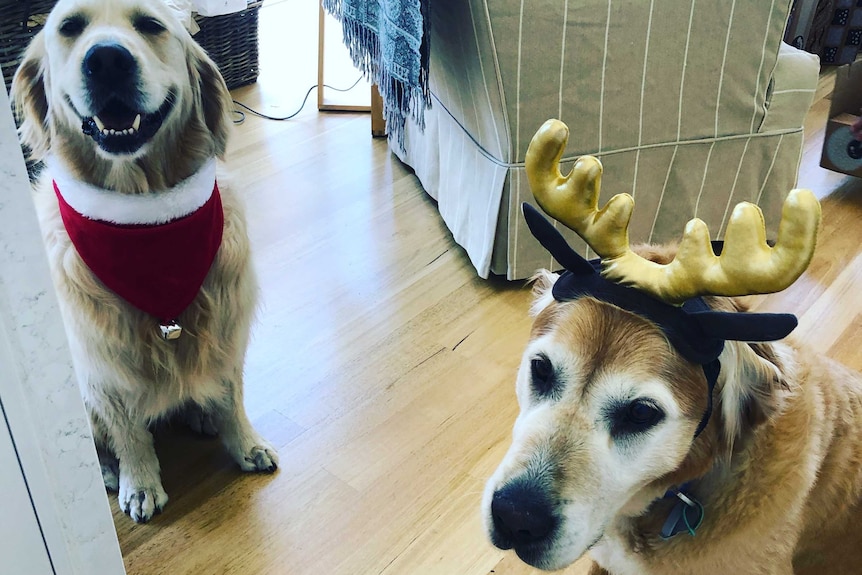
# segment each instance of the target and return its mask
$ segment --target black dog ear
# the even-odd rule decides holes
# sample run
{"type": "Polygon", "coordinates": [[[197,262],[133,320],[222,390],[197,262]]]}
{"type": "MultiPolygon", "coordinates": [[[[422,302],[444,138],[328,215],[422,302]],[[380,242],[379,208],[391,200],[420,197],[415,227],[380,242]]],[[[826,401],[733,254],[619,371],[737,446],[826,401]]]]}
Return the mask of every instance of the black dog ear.
{"type": "Polygon", "coordinates": [[[792,332],[798,324],[797,318],[791,314],[752,313],[734,312],[704,311],[689,314],[700,326],[704,333],[717,339],[750,342],[765,342],[783,339],[792,332]]]}
{"type": "Polygon", "coordinates": [[[597,273],[592,265],[572,249],[560,233],[536,208],[525,202],[521,206],[527,224],[532,234],[551,255],[567,270],[577,275],[591,275],[597,273]]]}

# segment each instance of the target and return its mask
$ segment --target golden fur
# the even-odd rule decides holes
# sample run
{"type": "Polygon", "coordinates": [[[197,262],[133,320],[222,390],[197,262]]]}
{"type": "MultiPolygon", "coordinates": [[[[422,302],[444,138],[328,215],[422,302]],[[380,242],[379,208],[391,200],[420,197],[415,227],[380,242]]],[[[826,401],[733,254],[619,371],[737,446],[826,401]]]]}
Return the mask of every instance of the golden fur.
{"type": "Polygon", "coordinates": [[[79,257],[64,228],[52,187],[51,164],[59,160],[80,180],[119,194],[157,194],[191,176],[212,156],[224,156],[230,127],[231,97],[217,68],[160,0],[61,0],[29,47],[13,82],[12,95],[21,124],[20,137],[34,159],[51,158],[33,191],[53,275],[70,338],[76,371],[102,460],[106,486],[119,490],[120,506],[136,521],[147,521],[167,503],[148,424],[191,405],[207,416],[195,424],[219,432],[228,451],[245,471],[273,471],[278,463],[274,448],[251,427],[243,408],[242,371],[257,294],[243,209],[238,196],[223,178],[218,178],[224,211],[223,240],[215,261],[195,301],[177,318],[185,333],[176,341],[162,341],[156,318],[141,312],[104,287],[79,257]],[[80,117],[97,113],[77,108],[87,101],[81,76],[82,59],[89,46],[105,38],[125,46],[141,67],[140,91],[162,100],[167,89],[175,90],[176,104],[159,130],[138,153],[125,155],[107,153],[82,131],[80,117]],[[159,34],[141,34],[134,20],[143,16],[157,20],[165,29],[159,34]],[[70,39],[57,32],[71,18],[83,18],[86,24],[82,33],[70,39]]]}
{"type": "MultiPolygon", "coordinates": [[[[535,277],[534,327],[516,384],[521,410],[509,452],[487,484],[482,512],[492,541],[496,533],[490,505],[495,493],[524,475],[547,492],[560,523],[552,541],[520,556],[540,568],[558,570],[589,551],[594,561],[590,575],[717,575],[734,574],[814,575],[862,573],[862,533],[856,528],[862,507],[862,377],[793,340],[762,344],[727,342],[721,357],[721,373],[714,393],[715,407],[708,426],[695,440],[692,435],[705,410],[706,383],[701,369],[680,357],[651,322],[609,304],[588,298],[562,303],[553,300],[549,291],[558,276],[542,271],[535,277]],[[651,392],[667,410],[667,417],[646,436],[620,446],[602,428],[599,406],[605,397],[630,397],[651,392]],[[665,541],[658,534],[676,500],[662,497],[669,488],[687,483],[705,508],[705,519],[694,538],[684,533],[665,541]],[[562,390],[554,402],[537,400],[530,388],[530,362],[539,352],[555,358],[562,390]]],[[[708,298],[713,309],[745,311],[741,299],[708,298]]],[[[668,261],[674,250],[649,247],[638,251],[653,261],[668,261]]]]}

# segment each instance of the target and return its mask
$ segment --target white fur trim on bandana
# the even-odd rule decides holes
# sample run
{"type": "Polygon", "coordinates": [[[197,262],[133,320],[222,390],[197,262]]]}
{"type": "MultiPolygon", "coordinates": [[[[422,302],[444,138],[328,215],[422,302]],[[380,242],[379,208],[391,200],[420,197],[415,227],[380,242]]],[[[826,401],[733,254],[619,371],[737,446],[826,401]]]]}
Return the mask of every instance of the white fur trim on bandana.
{"type": "Polygon", "coordinates": [[[216,184],[216,161],[213,157],[203,165],[200,170],[171,189],[162,191],[143,194],[131,194],[121,193],[96,187],[76,179],[62,166],[62,161],[49,160],[51,174],[63,198],[74,210],[90,219],[123,225],[150,224],[163,224],[186,216],[196,211],[210,199],[216,184]]]}

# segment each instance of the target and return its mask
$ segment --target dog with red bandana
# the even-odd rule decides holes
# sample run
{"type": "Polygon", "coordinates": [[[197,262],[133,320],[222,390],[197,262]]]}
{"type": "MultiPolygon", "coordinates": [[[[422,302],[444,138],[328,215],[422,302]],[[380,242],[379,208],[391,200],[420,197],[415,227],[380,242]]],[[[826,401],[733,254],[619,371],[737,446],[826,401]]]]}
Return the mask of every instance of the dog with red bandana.
{"type": "Polygon", "coordinates": [[[149,428],[152,423],[180,411],[197,414],[197,425],[218,432],[227,450],[244,471],[275,471],[278,461],[274,448],[252,428],[243,406],[243,364],[258,293],[240,197],[218,176],[230,129],[231,98],[217,67],[196,43],[163,0],[60,0],[27,50],[14,79],[11,93],[20,122],[20,138],[32,158],[45,164],[33,193],[70,342],[76,372],[90,417],[107,488],[119,491],[119,505],[135,522],[147,522],[169,500],[161,484],[160,469],[149,428]]]}

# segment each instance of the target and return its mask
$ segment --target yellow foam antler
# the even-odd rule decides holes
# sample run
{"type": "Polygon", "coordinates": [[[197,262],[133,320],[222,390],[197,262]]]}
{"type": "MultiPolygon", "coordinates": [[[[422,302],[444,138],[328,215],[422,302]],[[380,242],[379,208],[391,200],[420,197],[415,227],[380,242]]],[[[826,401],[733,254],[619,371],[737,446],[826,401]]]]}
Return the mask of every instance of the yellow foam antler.
{"type": "Polygon", "coordinates": [[[568,126],[557,120],[548,120],[538,131],[531,142],[526,157],[526,171],[534,195],[544,211],[580,235],[602,259],[603,276],[610,280],[635,287],[669,303],[678,304],[698,295],[736,296],[777,292],[791,285],[807,268],[813,255],[821,217],[819,202],[810,190],[796,189],[790,192],[783,207],[777,242],[774,247],[768,246],[762,212],[756,205],[745,202],[736,205],[729,221],[721,256],[714,255],[706,223],[696,218],[688,222],[675,259],[666,266],[649,261],[633,253],[629,246],[628,227],[634,205],[634,199],[628,194],[616,194],[602,209],[598,208],[602,169],[599,159],[589,156],[580,157],[567,177],[561,174],[559,165],[568,137],[568,126]]]}

